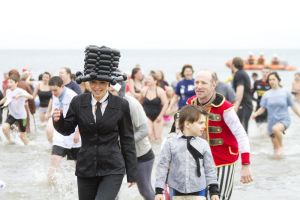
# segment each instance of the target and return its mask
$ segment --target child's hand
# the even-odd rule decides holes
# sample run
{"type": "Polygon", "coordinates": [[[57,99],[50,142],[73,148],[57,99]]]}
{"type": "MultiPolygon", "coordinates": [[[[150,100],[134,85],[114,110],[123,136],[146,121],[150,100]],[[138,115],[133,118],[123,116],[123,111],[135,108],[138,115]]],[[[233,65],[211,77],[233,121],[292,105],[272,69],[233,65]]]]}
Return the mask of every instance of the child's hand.
{"type": "Polygon", "coordinates": [[[13,98],[13,99],[17,100],[22,96],[18,95],[15,95],[13,98]]]}
{"type": "Polygon", "coordinates": [[[211,200],[219,200],[219,196],[217,195],[212,195],[211,198],[211,200]]]}
{"type": "Polygon", "coordinates": [[[254,120],[257,116],[254,112],[251,116],[251,120],[252,118],[254,120]]]}
{"type": "Polygon", "coordinates": [[[156,195],[155,196],[155,200],[163,200],[164,196],[163,198],[163,194],[158,194],[156,195]]]}
{"type": "Polygon", "coordinates": [[[55,109],[52,116],[53,117],[53,121],[56,122],[60,119],[61,114],[61,110],[57,109],[55,109]]]}

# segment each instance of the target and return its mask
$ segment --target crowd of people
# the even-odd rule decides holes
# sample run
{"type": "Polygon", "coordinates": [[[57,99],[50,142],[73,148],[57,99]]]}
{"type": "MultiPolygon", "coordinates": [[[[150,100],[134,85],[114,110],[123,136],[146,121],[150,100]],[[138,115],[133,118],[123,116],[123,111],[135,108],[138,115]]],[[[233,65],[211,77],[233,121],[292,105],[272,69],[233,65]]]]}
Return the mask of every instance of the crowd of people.
{"type": "MultiPolygon", "coordinates": [[[[24,145],[31,144],[26,134],[30,134],[30,120],[38,109],[40,126],[45,128],[45,137],[52,146],[48,176],[49,182],[55,182],[55,173],[64,157],[76,161],[76,172],[78,187],[78,195],[80,200],[116,199],[125,173],[130,187],[136,184],[142,197],[147,200],[159,200],[183,196],[207,198],[213,200],[229,200],[233,191],[233,182],[236,161],[241,157],[241,183],[252,183],[250,155],[250,145],[248,135],[248,125],[250,118],[255,119],[257,125],[267,124],[267,132],[273,144],[275,156],[279,158],[283,153],[282,140],[286,130],[290,125],[289,106],[300,118],[300,113],[289,91],[280,85],[280,75],[266,67],[262,70],[262,78],[252,84],[249,75],[243,68],[245,62],[240,57],[234,57],[230,66],[233,76],[232,82],[228,84],[219,80],[216,72],[199,70],[195,73],[192,65],[187,64],[182,67],[179,78],[172,84],[165,80],[163,71],[157,69],[144,76],[142,67],[138,65],[133,68],[128,80],[115,84],[106,79],[92,78],[79,84],[75,82],[70,68],[62,67],[57,75],[45,72],[40,75],[36,83],[27,69],[20,72],[16,69],[8,71],[2,84],[3,89],[0,95],[2,131],[9,145],[14,144],[10,134],[13,127],[18,129],[20,138],[24,145]],[[154,143],[162,146],[157,166],[153,166],[155,157],[152,147],[154,143]],[[171,120],[173,124],[169,134],[164,140],[163,133],[163,126],[168,125],[171,120]],[[155,187],[152,187],[151,178],[153,167],[157,167],[155,187]],[[254,100],[256,107],[252,106],[254,100]]],[[[292,86],[296,101],[300,101],[300,77],[297,72],[292,86]]]]}

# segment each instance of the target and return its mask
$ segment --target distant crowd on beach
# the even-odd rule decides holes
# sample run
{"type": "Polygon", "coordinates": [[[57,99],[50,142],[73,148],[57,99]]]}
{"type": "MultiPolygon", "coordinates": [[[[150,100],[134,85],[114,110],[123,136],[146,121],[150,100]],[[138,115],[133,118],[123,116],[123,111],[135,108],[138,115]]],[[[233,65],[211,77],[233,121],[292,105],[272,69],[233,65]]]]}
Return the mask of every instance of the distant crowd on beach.
{"type": "MultiPolygon", "coordinates": [[[[283,136],[291,123],[289,107],[300,117],[300,112],[296,102],[300,103],[300,72],[295,73],[291,92],[280,84],[280,73],[273,71],[267,66],[263,67],[260,78],[257,73],[251,78],[244,69],[245,64],[254,64],[265,65],[265,59],[262,53],[256,60],[252,53],[247,60],[235,56],[228,64],[233,76],[225,82],[218,79],[218,72],[208,71],[200,71],[198,67],[187,64],[182,67],[172,82],[168,82],[165,78],[163,70],[151,70],[149,74],[144,74],[142,66],[137,65],[133,67],[126,81],[115,85],[107,83],[103,80],[90,80],[77,84],[75,76],[69,67],[61,67],[58,74],[42,73],[35,80],[29,69],[10,69],[5,73],[0,94],[0,122],[3,134],[6,140],[1,142],[10,145],[16,144],[10,133],[16,129],[24,145],[30,144],[27,134],[33,134],[30,128],[35,116],[39,117],[39,126],[45,128],[45,137],[52,146],[48,176],[49,183],[55,182],[55,174],[64,157],[77,162],[76,174],[78,178],[79,199],[115,199],[120,188],[118,184],[106,189],[113,183],[119,183],[123,179],[123,171],[116,168],[117,162],[129,171],[129,186],[136,183],[142,197],[147,200],[159,200],[182,196],[200,196],[214,200],[230,200],[233,188],[234,165],[240,154],[242,163],[241,182],[248,183],[252,181],[250,166],[250,146],[248,136],[248,128],[249,120],[254,119],[258,127],[267,126],[261,131],[269,136],[274,148],[274,157],[281,158],[283,154],[283,136]],[[157,167],[155,188],[150,180],[155,157],[152,147],[154,143],[163,146],[157,167]],[[106,150],[117,156],[108,161],[95,156],[89,148],[98,145],[99,156],[106,150]],[[87,163],[94,159],[99,159],[95,173],[87,163]],[[163,126],[170,127],[170,136],[163,138],[163,126]],[[87,186],[91,183],[95,184],[98,190],[87,186]],[[117,149],[106,144],[114,145],[118,141],[117,149]],[[130,157],[132,152],[136,155],[135,159],[130,157]],[[115,118],[108,120],[109,114],[115,118]],[[115,133],[118,140],[112,139],[115,133]],[[95,180],[87,179],[91,175],[95,180]],[[109,180],[104,179],[108,176],[112,176],[109,180]],[[120,120],[113,124],[112,120],[120,120]],[[101,162],[106,164],[101,168],[101,162]],[[133,131],[134,139],[130,136],[133,131]],[[87,122],[92,127],[87,127],[87,122]],[[226,176],[229,181],[224,181],[226,176]],[[111,134],[110,140],[107,134],[111,134]]],[[[275,55],[270,64],[277,65],[281,63],[275,55]]]]}

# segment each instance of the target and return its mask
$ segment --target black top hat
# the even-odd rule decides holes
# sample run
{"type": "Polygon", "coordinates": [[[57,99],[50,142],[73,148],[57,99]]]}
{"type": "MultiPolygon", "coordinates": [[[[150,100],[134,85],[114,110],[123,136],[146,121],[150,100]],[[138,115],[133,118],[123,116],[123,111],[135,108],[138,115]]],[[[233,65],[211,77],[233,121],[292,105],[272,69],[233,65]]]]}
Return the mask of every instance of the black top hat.
{"type": "Polygon", "coordinates": [[[93,45],[89,45],[91,46],[86,47],[85,51],[84,68],[84,73],[80,72],[80,71],[76,73],[76,82],[80,84],[82,82],[94,80],[105,81],[109,82],[114,85],[119,82],[126,80],[127,76],[119,71],[118,68],[120,56],[121,56],[119,51],[105,46],[100,47],[93,45]]]}

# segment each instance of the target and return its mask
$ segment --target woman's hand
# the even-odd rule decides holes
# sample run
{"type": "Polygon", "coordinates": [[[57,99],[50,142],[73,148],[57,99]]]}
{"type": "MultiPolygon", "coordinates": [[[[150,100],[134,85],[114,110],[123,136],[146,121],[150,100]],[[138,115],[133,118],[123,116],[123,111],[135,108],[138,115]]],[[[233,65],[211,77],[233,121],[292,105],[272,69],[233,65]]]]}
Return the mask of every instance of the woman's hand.
{"type": "Polygon", "coordinates": [[[79,130],[76,130],[76,132],[73,139],[73,141],[76,145],[80,140],[80,135],[79,130]]]}
{"type": "Polygon", "coordinates": [[[129,188],[135,185],[137,183],[135,182],[128,182],[128,188],[129,188]]]}
{"type": "Polygon", "coordinates": [[[163,200],[164,199],[163,194],[159,194],[155,195],[155,200],[163,200]]]}
{"type": "Polygon", "coordinates": [[[171,108],[172,107],[168,106],[166,111],[165,114],[166,115],[171,115],[171,108]]]}
{"type": "Polygon", "coordinates": [[[159,115],[155,120],[155,122],[160,123],[163,117],[159,115]]]}
{"type": "Polygon", "coordinates": [[[47,112],[45,114],[45,119],[47,119],[48,120],[51,116],[51,114],[47,112]]]}

